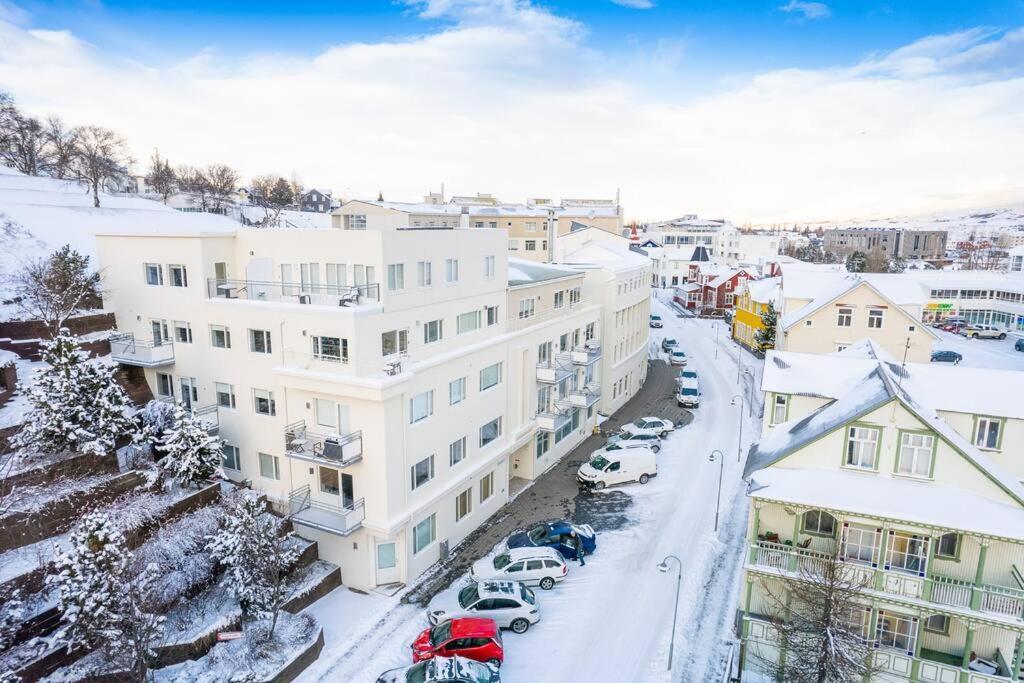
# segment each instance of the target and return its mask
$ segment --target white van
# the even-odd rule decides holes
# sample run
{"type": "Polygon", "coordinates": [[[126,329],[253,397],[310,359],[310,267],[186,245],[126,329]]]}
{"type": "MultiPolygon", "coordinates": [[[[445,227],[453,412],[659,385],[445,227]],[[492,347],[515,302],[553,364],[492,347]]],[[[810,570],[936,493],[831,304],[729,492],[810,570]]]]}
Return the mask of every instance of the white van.
{"type": "Polygon", "coordinates": [[[590,461],[580,466],[577,475],[577,481],[581,487],[598,490],[612,485],[636,481],[644,485],[657,474],[656,453],[648,447],[641,448],[630,448],[594,456],[590,461]]]}
{"type": "Polygon", "coordinates": [[[683,378],[677,381],[678,387],[676,397],[678,407],[694,408],[699,407],[701,394],[698,379],[683,378]]]}

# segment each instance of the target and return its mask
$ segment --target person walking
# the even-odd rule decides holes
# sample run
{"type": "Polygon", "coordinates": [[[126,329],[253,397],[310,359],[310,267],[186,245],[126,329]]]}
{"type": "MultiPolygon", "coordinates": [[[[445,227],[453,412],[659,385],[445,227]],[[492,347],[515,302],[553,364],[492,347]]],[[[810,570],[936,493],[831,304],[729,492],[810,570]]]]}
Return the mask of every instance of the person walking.
{"type": "Polygon", "coordinates": [[[582,568],[585,564],[585,550],[582,537],[573,530],[570,535],[572,539],[572,544],[576,553],[576,558],[582,568]]]}

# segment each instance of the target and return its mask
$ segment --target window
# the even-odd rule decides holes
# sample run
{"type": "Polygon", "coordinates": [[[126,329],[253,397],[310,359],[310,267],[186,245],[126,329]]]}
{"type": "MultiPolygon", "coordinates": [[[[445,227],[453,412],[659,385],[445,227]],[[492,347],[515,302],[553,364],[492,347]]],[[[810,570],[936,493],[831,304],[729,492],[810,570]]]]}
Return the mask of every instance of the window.
{"type": "Polygon", "coordinates": [[[538,345],[538,364],[546,364],[551,360],[552,350],[553,346],[551,342],[546,342],[538,345]]]}
{"type": "Polygon", "coordinates": [[[946,615],[938,614],[927,617],[924,622],[924,629],[927,631],[944,635],[948,635],[949,629],[949,617],[946,615]]]}
{"type": "Polygon", "coordinates": [[[347,362],[348,356],[347,339],[335,337],[317,336],[312,336],[312,350],[314,358],[321,360],[333,362],[347,362]]]}
{"type": "Polygon", "coordinates": [[[479,499],[481,503],[488,499],[493,495],[494,489],[494,473],[492,472],[484,476],[480,481],[480,492],[479,499]]]}
{"type": "Polygon", "coordinates": [[[533,298],[519,300],[519,319],[526,319],[532,317],[535,313],[535,302],[533,298]]]}
{"type": "Polygon", "coordinates": [[[502,363],[499,362],[485,368],[480,371],[480,392],[488,389],[500,383],[502,374],[502,363]]]}
{"type": "Polygon", "coordinates": [[[259,330],[249,329],[250,348],[251,352],[269,354],[272,352],[271,337],[270,331],[264,330],[259,330]]]}
{"type": "Polygon", "coordinates": [[[875,549],[878,535],[878,531],[874,528],[851,526],[844,528],[842,550],[842,554],[845,559],[850,561],[867,564],[873,564],[875,556],[875,549]]]}
{"type": "Polygon", "coordinates": [[[427,418],[433,414],[433,390],[429,390],[418,395],[410,399],[410,425],[427,418]]]}
{"type": "Polygon", "coordinates": [[[390,291],[395,291],[404,289],[404,264],[389,264],[387,267],[387,289],[390,291]]]}
{"type": "Polygon", "coordinates": [[[411,468],[411,488],[414,490],[428,483],[434,476],[434,455],[431,455],[414,464],[411,468]]]}
{"type": "Polygon", "coordinates": [[[988,449],[998,449],[1000,444],[1001,428],[1001,420],[988,417],[979,417],[977,419],[974,442],[976,446],[988,449]]]}
{"type": "Polygon", "coordinates": [[[915,648],[917,633],[917,619],[900,615],[889,613],[879,610],[876,636],[879,646],[895,649],[913,656],[915,648]]]}
{"type": "Polygon", "coordinates": [[[484,257],[484,278],[493,278],[495,275],[495,257],[493,255],[484,257]]]}
{"type": "Polygon", "coordinates": [[[163,271],[161,264],[146,263],[145,268],[146,284],[154,286],[160,286],[164,284],[163,271]]]}
{"type": "Polygon", "coordinates": [[[581,302],[582,292],[580,287],[573,287],[569,292],[569,301],[570,305],[572,305],[581,302]]]}
{"type": "Polygon", "coordinates": [[[554,303],[553,308],[558,309],[564,307],[565,302],[564,297],[565,291],[558,291],[554,293],[554,303]]]}
{"type": "Polygon", "coordinates": [[[536,240],[525,240],[525,251],[536,251],[536,240]]]}
{"type": "Polygon", "coordinates": [[[317,425],[330,428],[336,432],[339,428],[339,416],[338,405],[334,401],[321,399],[314,399],[315,416],[317,425]]]}
{"type": "Polygon", "coordinates": [[[272,416],[276,416],[276,407],[272,392],[261,389],[253,389],[254,401],[254,409],[257,414],[272,416]]]}
{"type": "Polygon", "coordinates": [[[446,259],[446,282],[451,283],[459,282],[459,261],[456,259],[446,259]]]}
{"type": "Polygon", "coordinates": [[[479,329],[481,325],[481,311],[473,311],[468,313],[460,314],[457,318],[457,333],[460,334],[473,331],[479,329]]]}
{"type": "Polygon", "coordinates": [[[486,306],[486,324],[489,326],[497,324],[499,321],[498,316],[499,310],[499,306],[486,306]]]}
{"type": "Polygon", "coordinates": [[[785,422],[788,414],[788,402],[789,396],[785,394],[775,394],[773,399],[772,408],[772,419],[771,424],[776,425],[785,422]]]}
{"type": "Polygon", "coordinates": [[[419,553],[434,542],[436,535],[436,530],[435,515],[433,514],[428,517],[416,525],[413,529],[413,550],[414,554],[419,553]]]}
{"type": "Polygon", "coordinates": [[[443,320],[439,320],[429,321],[424,324],[424,343],[427,344],[439,341],[442,337],[443,320]]]}
{"type": "Polygon", "coordinates": [[[260,476],[264,478],[276,480],[280,480],[280,472],[279,457],[264,453],[259,453],[259,458],[260,476]]]}
{"type": "Polygon", "coordinates": [[[174,321],[175,341],[182,343],[192,343],[192,333],[190,323],[182,321],[174,321]]]}
{"type": "Polygon", "coordinates": [[[340,288],[347,286],[347,264],[343,263],[325,263],[326,281],[329,292],[340,293],[340,288]]]}
{"type": "Polygon", "coordinates": [[[930,476],[931,472],[934,445],[936,440],[933,435],[910,433],[901,434],[900,450],[898,456],[897,473],[925,477],[930,476]]]}
{"type": "Polygon", "coordinates": [[[807,533],[826,536],[830,537],[834,536],[836,525],[836,519],[830,514],[826,512],[817,510],[809,510],[802,517],[803,531],[807,533]]]}
{"type": "Polygon", "coordinates": [[[187,276],[186,267],[182,265],[169,265],[168,268],[170,279],[170,286],[175,287],[187,287],[187,276]]]}
{"type": "Polygon", "coordinates": [[[511,251],[518,251],[518,240],[510,239],[508,242],[508,250],[511,251]]]}
{"type": "Polygon", "coordinates": [[[501,434],[502,424],[502,418],[498,417],[481,427],[479,431],[479,443],[481,448],[486,446],[499,438],[501,434]]]}
{"type": "Polygon", "coordinates": [[[449,383],[449,393],[450,405],[455,405],[463,401],[466,397],[466,377],[461,377],[449,383]]]}
{"type": "Polygon", "coordinates": [[[459,521],[472,512],[472,488],[468,488],[456,496],[455,507],[456,507],[455,516],[457,522],[459,521]]]}
{"type": "Polygon", "coordinates": [[[550,448],[551,436],[549,432],[538,431],[535,440],[535,446],[536,458],[540,458],[548,452],[550,448]]]}
{"type": "Polygon", "coordinates": [[[450,466],[454,466],[463,460],[466,456],[466,447],[467,441],[466,437],[463,437],[451,443],[449,447],[450,466]]]}
{"type": "Polygon", "coordinates": [[[229,328],[219,325],[210,325],[211,345],[216,348],[231,348],[231,340],[229,328]]]}
{"type": "Polygon", "coordinates": [[[217,404],[220,407],[235,409],[236,405],[236,400],[233,385],[225,383],[215,382],[214,386],[217,404]]]}
{"type": "Polygon", "coordinates": [[[579,426],[579,410],[573,410],[571,419],[556,430],[554,437],[554,441],[556,444],[568,436],[574,430],[579,426]]]}
{"type": "Polygon", "coordinates": [[[528,221],[524,223],[524,227],[526,232],[536,232],[537,228],[537,223],[528,221]]]}
{"type": "Polygon", "coordinates": [[[156,373],[157,383],[157,393],[161,396],[174,397],[174,388],[173,379],[170,374],[160,373],[156,373]]]}
{"type": "Polygon", "coordinates": [[[223,468],[237,471],[241,471],[239,455],[239,451],[237,447],[229,444],[224,443],[222,449],[221,464],[223,468]]]}
{"type": "Polygon", "coordinates": [[[366,215],[356,214],[346,216],[347,229],[352,230],[366,230],[367,224],[366,219],[366,215]]]}
{"type": "Polygon", "coordinates": [[[421,261],[417,263],[417,285],[420,287],[429,287],[432,283],[432,263],[428,261],[421,261]]]}
{"type": "Polygon", "coordinates": [[[850,426],[848,434],[845,465],[865,469],[874,469],[876,465],[875,457],[879,434],[879,429],[859,427],[850,426]]]}
{"type": "Polygon", "coordinates": [[[838,314],[837,325],[840,327],[851,327],[852,325],[853,308],[838,308],[838,314]]]}
{"type": "Polygon", "coordinates": [[[406,353],[408,349],[408,330],[394,330],[382,333],[382,355],[387,356],[399,353],[406,353]]]}
{"type": "Polygon", "coordinates": [[[812,326],[813,321],[809,319],[805,321],[805,327],[809,327],[812,326]]]}
{"type": "Polygon", "coordinates": [[[957,559],[959,555],[960,535],[954,531],[940,535],[936,542],[935,556],[938,558],[949,559],[957,559]]]}
{"type": "Polygon", "coordinates": [[[586,325],[585,330],[584,336],[587,341],[594,339],[595,333],[595,323],[591,322],[586,325]]]}
{"type": "Polygon", "coordinates": [[[878,329],[882,328],[883,322],[883,311],[879,309],[873,309],[868,311],[868,328],[878,329]]]}

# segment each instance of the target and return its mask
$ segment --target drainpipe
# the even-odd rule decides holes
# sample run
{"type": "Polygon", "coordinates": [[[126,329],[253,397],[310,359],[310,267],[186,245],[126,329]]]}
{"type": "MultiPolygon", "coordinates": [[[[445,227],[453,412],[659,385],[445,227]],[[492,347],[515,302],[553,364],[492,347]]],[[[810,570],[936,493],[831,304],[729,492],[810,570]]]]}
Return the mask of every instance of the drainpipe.
{"type": "Polygon", "coordinates": [[[554,261],[554,256],[555,240],[558,234],[558,219],[556,214],[554,208],[548,208],[547,249],[547,262],[550,263],[554,261]]]}

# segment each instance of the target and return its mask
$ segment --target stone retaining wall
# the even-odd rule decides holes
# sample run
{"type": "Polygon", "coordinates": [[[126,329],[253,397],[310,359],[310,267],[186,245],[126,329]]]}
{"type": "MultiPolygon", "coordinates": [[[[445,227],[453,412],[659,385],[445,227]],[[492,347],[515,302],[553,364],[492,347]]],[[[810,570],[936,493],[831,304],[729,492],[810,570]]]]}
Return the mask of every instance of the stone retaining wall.
{"type": "Polygon", "coordinates": [[[292,597],[282,605],[282,610],[292,614],[296,614],[326,595],[341,585],[341,571],[339,566],[331,572],[323,577],[319,583],[310,590],[302,594],[292,597]]]}
{"type": "Polygon", "coordinates": [[[118,465],[116,457],[90,454],[77,454],[61,460],[42,463],[38,465],[13,474],[0,480],[0,495],[5,495],[15,486],[32,486],[41,484],[61,478],[72,477],[81,477],[93,474],[114,473],[118,471],[118,465]]]}
{"type": "MultiPolygon", "coordinates": [[[[8,321],[0,322],[0,338],[21,339],[47,339],[52,338],[49,329],[41,320],[28,320],[26,321],[8,321]]],[[[73,334],[77,336],[113,329],[116,327],[115,317],[113,313],[101,313],[68,319],[64,325],[73,334]]]]}

